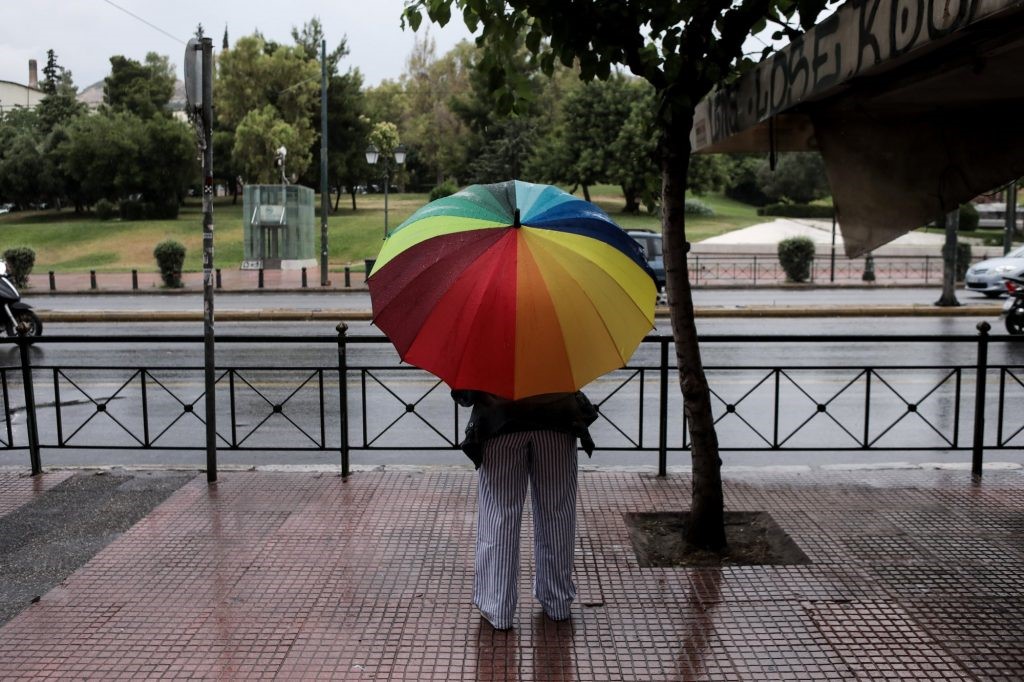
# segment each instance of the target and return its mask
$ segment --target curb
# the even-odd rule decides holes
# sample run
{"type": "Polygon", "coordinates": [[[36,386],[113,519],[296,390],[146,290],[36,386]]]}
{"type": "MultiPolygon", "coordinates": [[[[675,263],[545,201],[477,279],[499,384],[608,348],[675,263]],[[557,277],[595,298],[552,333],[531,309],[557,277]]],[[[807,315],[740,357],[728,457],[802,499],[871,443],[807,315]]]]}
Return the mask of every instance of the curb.
{"type": "MultiPolygon", "coordinates": [[[[824,307],[778,306],[719,308],[695,308],[694,313],[696,318],[820,318],[843,317],[999,317],[1001,310],[996,306],[963,306],[947,308],[930,305],[906,306],[850,306],[824,307]]],[[[186,322],[203,321],[203,311],[160,311],[154,310],[132,311],[56,311],[36,310],[43,322],[82,323],[147,322],[186,322]]],[[[232,310],[215,312],[216,320],[227,322],[288,321],[372,321],[372,311],[263,309],[265,310],[232,310]]],[[[668,307],[657,307],[656,318],[668,318],[668,307]]]]}

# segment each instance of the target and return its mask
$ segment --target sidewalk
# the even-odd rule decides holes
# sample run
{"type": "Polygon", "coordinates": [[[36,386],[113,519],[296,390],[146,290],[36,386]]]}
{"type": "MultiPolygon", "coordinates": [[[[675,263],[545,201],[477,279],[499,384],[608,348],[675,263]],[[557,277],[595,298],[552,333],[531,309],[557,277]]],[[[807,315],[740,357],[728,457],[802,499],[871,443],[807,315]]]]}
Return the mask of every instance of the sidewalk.
{"type": "MultiPolygon", "coordinates": [[[[0,679],[134,678],[425,680],[840,680],[1020,680],[1024,664],[1024,472],[992,470],[978,486],[962,471],[874,471],[797,474],[764,470],[726,475],[727,508],[768,511],[813,561],[810,565],[699,569],[638,567],[623,521],[625,512],[679,510],[688,507],[690,477],[604,471],[582,473],[576,571],[579,592],[570,623],[547,622],[530,593],[531,521],[525,518],[520,604],[513,632],[495,633],[470,605],[475,514],[475,474],[466,468],[364,471],[343,480],[335,474],[228,472],[211,488],[200,474],[49,593],[0,629],[0,679]]],[[[28,503],[67,475],[59,471],[45,474],[41,483],[0,479],[8,510],[13,498],[28,503]]]]}

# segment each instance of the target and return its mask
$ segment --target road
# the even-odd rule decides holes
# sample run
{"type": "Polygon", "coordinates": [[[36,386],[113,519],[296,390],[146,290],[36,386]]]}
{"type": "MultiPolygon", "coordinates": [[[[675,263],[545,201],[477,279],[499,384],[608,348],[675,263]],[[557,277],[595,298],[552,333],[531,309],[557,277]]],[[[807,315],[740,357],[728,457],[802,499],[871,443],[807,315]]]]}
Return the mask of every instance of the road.
{"type": "MultiPolygon", "coordinates": [[[[712,308],[739,308],[761,306],[857,306],[932,305],[942,292],[936,287],[902,287],[868,288],[856,287],[806,288],[752,287],[747,288],[719,289],[698,288],[693,291],[694,306],[712,308]]],[[[67,311],[114,311],[137,310],[202,311],[202,296],[198,294],[101,294],[71,295],[61,294],[33,296],[31,291],[26,300],[40,310],[67,311]]],[[[215,297],[215,309],[224,311],[281,309],[310,311],[320,310],[369,311],[371,306],[367,291],[322,292],[312,289],[307,293],[285,293],[268,291],[259,293],[240,293],[218,292],[215,297]]],[[[971,292],[960,291],[956,294],[962,304],[989,306],[996,312],[1002,303],[971,292]]]]}
{"type": "MultiPolygon", "coordinates": [[[[932,424],[947,435],[956,412],[955,383],[948,370],[907,371],[895,368],[911,365],[955,366],[972,363],[976,344],[831,343],[826,340],[798,345],[771,341],[772,335],[920,334],[932,337],[975,334],[975,325],[986,317],[916,318],[702,319],[697,322],[699,335],[745,335],[754,341],[705,342],[702,352],[714,392],[722,447],[752,447],[774,438],[792,446],[819,448],[831,443],[850,444],[865,431],[862,368],[893,366],[876,374],[871,395],[873,415],[872,439],[888,422],[898,421],[888,438],[896,445],[940,443],[932,424]],[[836,421],[814,414],[816,404],[827,404],[838,416],[836,421]],[[789,367],[774,390],[776,375],[756,368],[789,367]],[[921,404],[921,411],[908,417],[900,411],[909,403],[921,404]],[[774,424],[772,391],[778,389],[778,428],[774,424]],[[924,435],[902,431],[913,422],[924,435]],[[736,413],[723,414],[728,404],[736,405],[736,413]]],[[[202,445],[203,424],[182,408],[202,395],[202,346],[156,343],[159,334],[202,334],[199,323],[55,324],[48,326],[47,334],[100,335],[152,335],[155,340],[145,347],[121,343],[78,345],[39,344],[31,352],[36,367],[60,367],[57,397],[52,369],[36,370],[37,400],[49,406],[40,420],[44,443],[56,442],[55,401],[62,405],[62,435],[77,444],[132,441],[114,418],[142,439],[140,388],[130,369],[101,370],[97,368],[152,368],[148,389],[149,439],[202,445]],[[97,415],[94,403],[109,400],[109,412],[97,415]]],[[[221,398],[218,420],[224,438],[269,447],[268,451],[223,450],[219,461],[226,464],[337,464],[337,452],[281,452],[282,446],[337,442],[337,345],[336,344],[218,344],[218,368],[240,368],[236,376],[236,432],[230,434],[230,400],[221,398]],[[320,368],[327,405],[321,437],[319,419],[320,368]],[[274,367],[306,368],[302,371],[276,372],[274,367]],[[274,404],[283,405],[282,413],[273,413],[274,404]]],[[[397,371],[398,358],[389,344],[350,344],[349,365],[371,368],[366,375],[368,408],[362,413],[360,373],[349,372],[353,445],[360,445],[365,415],[368,439],[381,448],[395,442],[443,445],[443,439],[417,418],[422,415],[450,439],[458,434],[447,392],[424,374],[397,371]],[[404,411],[408,403],[417,403],[415,416],[404,411]]],[[[629,438],[654,446],[657,437],[656,388],[657,344],[643,344],[628,365],[643,369],[644,379],[622,370],[586,388],[606,417],[593,428],[597,442],[606,447],[627,447],[629,438]],[[641,401],[648,407],[643,415],[636,414],[641,401]]],[[[900,450],[884,452],[811,451],[722,454],[728,466],[944,461],[966,462],[970,453],[900,450]]],[[[90,450],[80,449],[44,450],[44,464],[151,464],[202,465],[203,452],[90,450]]],[[[334,335],[334,323],[219,323],[219,335],[266,334],[306,338],[334,335]]],[[[385,450],[353,453],[354,464],[465,464],[460,452],[385,450]]],[[[654,465],[653,453],[598,452],[590,463],[601,465],[654,465]]],[[[1024,344],[998,342],[990,346],[990,363],[1024,366],[1024,344]]],[[[961,398],[960,442],[969,437],[968,400],[961,398]]],[[[368,323],[352,322],[349,333],[354,336],[378,336],[368,323]]],[[[0,453],[0,464],[24,465],[25,453],[0,453]]],[[[677,417],[670,419],[670,443],[682,442],[682,426],[677,417]]],[[[1024,461],[1024,451],[995,452],[995,459],[1024,461]]],[[[670,415],[679,415],[678,388],[670,384],[670,415]]],[[[16,405],[20,389],[16,373],[8,376],[16,405]]],[[[671,454],[670,465],[687,464],[687,453],[671,454]]],[[[967,371],[958,377],[968,392],[974,378],[967,371]]],[[[667,321],[658,320],[658,332],[668,333],[667,321]]],[[[22,428],[24,412],[16,412],[16,427],[22,428]]],[[[9,349],[3,365],[18,361],[9,349]]]]}

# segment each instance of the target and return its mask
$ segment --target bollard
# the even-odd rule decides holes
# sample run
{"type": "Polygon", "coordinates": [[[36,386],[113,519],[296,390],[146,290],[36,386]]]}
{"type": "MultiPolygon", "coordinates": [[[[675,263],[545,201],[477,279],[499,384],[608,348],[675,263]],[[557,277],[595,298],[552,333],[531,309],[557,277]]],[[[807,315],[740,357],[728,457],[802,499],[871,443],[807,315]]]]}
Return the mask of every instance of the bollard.
{"type": "Polygon", "coordinates": [[[307,268],[302,266],[301,271],[301,288],[308,288],[307,273],[307,268]]]}
{"type": "Polygon", "coordinates": [[[260,268],[258,271],[258,288],[263,290],[264,286],[264,269],[260,268]]]}
{"type": "Polygon", "coordinates": [[[344,285],[347,289],[351,287],[351,272],[349,266],[344,266],[344,285]]]}
{"type": "Polygon", "coordinates": [[[90,270],[90,287],[93,291],[97,289],[96,273],[95,270],[90,270]]]}
{"type": "Polygon", "coordinates": [[[217,268],[215,271],[216,282],[215,285],[217,289],[222,289],[221,269],[217,268]]]}
{"type": "Polygon", "coordinates": [[[658,477],[663,478],[667,477],[667,462],[668,446],[667,433],[668,411],[669,359],[669,343],[667,339],[662,339],[660,343],[659,392],[659,436],[658,459],[658,477]]]}
{"type": "Polygon", "coordinates": [[[49,271],[48,276],[49,274],[49,287],[50,291],[55,291],[56,289],[55,275],[54,271],[49,271]]]}
{"type": "Polygon", "coordinates": [[[349,438],[347,380],[347,324],[342,322],[335,327],[338,334],[337,348],[338,360],[339,397],[340,431],[340,446],[341,468],[342,477],[347,478],[350,472],[349,455],[349,438]]]}
{"type": "Polygon", "coordinates": [[[979,333],[978,340],[974,423],[972,449],[972,477],[975,482],[980,482],[983,472],[985,405],[986,380],[988,368],[988,336],[991,326],[988,322],[982,321],[975,326],[979,333]]]}
{"type": "Polygon", "coordinates": [[[132,269],[132,290],[138,290],[138,273],[136,269],[132,269]]]}
{"type": "Polygon", "coordinates": [[[25,337],[19,337],[17,341],[20,353],[22,375],[25,405],[25,416],[26,430],[29,449],[31,473],[35,476],[42,473],[34,388],[32,371],[29,352],[30,342],[25,337]]]}

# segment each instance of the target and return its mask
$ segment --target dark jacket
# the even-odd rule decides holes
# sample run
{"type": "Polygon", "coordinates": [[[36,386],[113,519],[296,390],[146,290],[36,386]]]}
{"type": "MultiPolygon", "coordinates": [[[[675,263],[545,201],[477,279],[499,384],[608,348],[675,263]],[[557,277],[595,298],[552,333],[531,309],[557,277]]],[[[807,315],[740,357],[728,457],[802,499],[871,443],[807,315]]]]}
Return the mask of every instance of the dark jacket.
{"type": "Polygon", "coordinates": [[[588,428],[598,417],[598,410],[582,392],[546,394],[513,401],[486,392],[467,390],[452,390],[452,397],[460,405],[473,408],[465,432],[466,437],[460,447],[479,469],[482,459],[483,444],[492,437],[503,434],[535,430],[551,430],[576,436],[589,456],[595,447],[588,428]]]}

